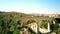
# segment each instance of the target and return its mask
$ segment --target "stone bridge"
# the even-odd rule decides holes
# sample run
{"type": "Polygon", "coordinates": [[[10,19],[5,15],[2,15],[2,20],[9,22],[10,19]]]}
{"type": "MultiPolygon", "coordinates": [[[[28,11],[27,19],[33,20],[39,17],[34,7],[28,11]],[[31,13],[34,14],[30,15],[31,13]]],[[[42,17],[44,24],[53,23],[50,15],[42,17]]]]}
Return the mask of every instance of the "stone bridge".
{"type": "Polygon", "coordinates": [[[22,23],[25,23],[26,24],[28,20],[34,20],[36,22],[34,23],[40,24],[38,23],[42,20],[47,20],[47,22],[51,22],[49,21],[53,19],[51,18],[46,18],[40,17],[36,18],[32,17],[25,17],[21,18],[22,20],[21,19],[22,23]]]}

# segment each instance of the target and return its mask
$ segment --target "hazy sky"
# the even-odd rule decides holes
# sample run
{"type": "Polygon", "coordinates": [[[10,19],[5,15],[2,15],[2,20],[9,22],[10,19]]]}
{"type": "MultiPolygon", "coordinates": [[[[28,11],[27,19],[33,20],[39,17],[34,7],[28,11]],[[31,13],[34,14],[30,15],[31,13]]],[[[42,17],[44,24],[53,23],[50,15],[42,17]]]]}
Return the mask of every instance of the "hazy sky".
{"type": "Polygon", "coordinates": [[[56,13],[60,13],[60,0],[0,0],[0,11],[14,11],[26,13],[40,13],[38,14],[42,13],[49,14],[56,13]]]}

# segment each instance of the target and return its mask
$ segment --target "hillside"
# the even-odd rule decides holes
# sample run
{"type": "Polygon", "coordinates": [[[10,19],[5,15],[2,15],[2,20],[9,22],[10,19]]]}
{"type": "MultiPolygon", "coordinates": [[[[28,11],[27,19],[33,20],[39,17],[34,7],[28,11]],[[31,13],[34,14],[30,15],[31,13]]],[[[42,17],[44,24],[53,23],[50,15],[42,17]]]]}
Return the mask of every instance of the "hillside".
{"type": "MultiPolygon", "coordinates": [[[[37,33],[33,31],[34,30],[27,26],[30,24],[35,23],[36,23],[40,28],[42,26],[39,26],[40,24],[38,23],[42,20],[46,20],[45,21],[47,20],[47,23],[50,21],[51,21],[56,18],[58,18],[54,16],[57,14],[53,15],[41,14],[27,14],[15,12],[0,12],[0,34],[20,34],[18,33],[22,34],[28,34],[28,33],[31,34],[37,34],[37,33]],[[26,31],[27,33],[25,33],[26,31]],[[22,32],[23,33],[21,33],[21,32],[22,32]]],[[[45,25],[47,25],[46,22],[44,26],[43,24],[42,27],[48,27],[45,25]]],[[[57,16],[60,18],[60,15],[57,16]]],[[[49,23],[52,24],[52,22],[49,23]]],[[[59,34],[59,29],[58,32],[59,34]]],[[[39,33],[39,32],[38,31],[38,33],[39,33]]]]}

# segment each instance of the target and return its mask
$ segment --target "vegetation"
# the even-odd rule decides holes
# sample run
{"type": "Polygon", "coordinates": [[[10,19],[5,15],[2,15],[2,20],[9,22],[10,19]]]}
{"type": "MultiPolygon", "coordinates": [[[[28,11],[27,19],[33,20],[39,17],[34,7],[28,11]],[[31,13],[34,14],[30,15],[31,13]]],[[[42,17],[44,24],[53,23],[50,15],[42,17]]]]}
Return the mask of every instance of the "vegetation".
{"type": "Polygon", "coordinates": [[[27,23],[28,24],[35,22],[34,20],[28,20],[27,23]]]}
{"type": "Polygon", "coordinates": [[[41,20],[40,23],[40,27],[42,28],[46,28],[47,30],[48,25],[46,20],[41,20]]]}
{"type": "MultiPolygon", "coordinates": [[[[38,22],[38,20],[35,19],[35,17],[37,18],[42,17],[42,18],[47,18],[43,16],[34,16],[34,15],[28,15],[23,13],[17,13],[17,12],[0,12],[0,34],[20,34],[22,30],[24,31],[24,28],[27,29],[27,30],[29,34],[37,34],[32,29],[27,26],[26,25],[31,24],[31,23],[35,23],[36,21],[38,22]],[[33,19],[29,19],[29,18],[33,18],[33,19]],[[24,18],[26,19],[25,21],[24,18]],[[33,17],[30,17],[33,16],[33,17]],[[24,23],[25,23],[25,26],[24,23]],[[35,20],[34,19],[35,19],[35,20]],[[27,20],[27,21],[26,21],[27,20]]],[[[56,32],[57,34],[59,34],[60,32],[59,31],[60,31],[60,28],[58,24],[60,24],[60,23],[56,22],[56,24],[51,24],[51,30],[52,30],[52,32],[56,32]]],[[[46,20],[42,20],[40,21],[40,27],[42,27],[42,28],[47,28],[47,21],[46,20]]]]}
{"type": "Polygon", "coordinates": [[[60,28],[59,26],[60,22],[59,24],[60,20],[56,19],[55,20],[55,24],[51,24],[51,30],[57,34],[60,34],[60,28]]]}

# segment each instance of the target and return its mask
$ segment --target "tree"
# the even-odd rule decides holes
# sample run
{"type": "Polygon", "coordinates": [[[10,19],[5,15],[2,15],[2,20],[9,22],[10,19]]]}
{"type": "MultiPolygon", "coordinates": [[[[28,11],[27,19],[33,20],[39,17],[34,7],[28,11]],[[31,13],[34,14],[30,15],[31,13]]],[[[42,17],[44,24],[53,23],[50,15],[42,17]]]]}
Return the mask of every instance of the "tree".
{"type": "Polygon", "coordinates": [[[13,34],[19,34],[19,30],[17,29],[15,30],[14,30],[13,34]]]}
{"type": "Polygon", "coordinates": [[[35,22],[34,20],[28,20],[27,23],[28,24],[35,22]]]}
{"type": "Polygon", "coordinates": [[[40,27],[43,28],[47,28],[48,25],[46,20],[41,20],[40,23],[40,27]]]}
{"type": "Polygon", "coordinates": [[[21,25],[20,20],[18,20],[17,23],[17,25],[21,25]]]}
{"type": "Polygon", "coordinates": [[[14,21],[12,19],[9,24],[9,27],[10,31],[14,31],[14,21]]]}

